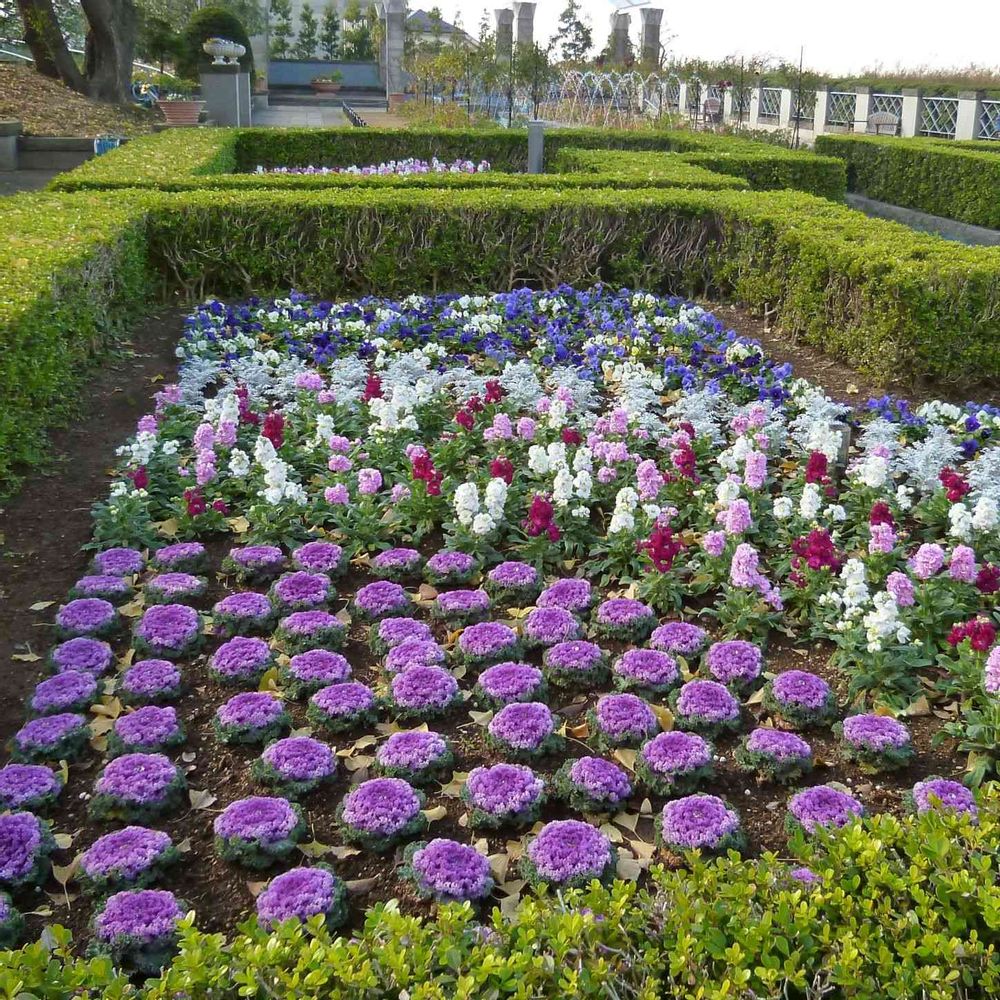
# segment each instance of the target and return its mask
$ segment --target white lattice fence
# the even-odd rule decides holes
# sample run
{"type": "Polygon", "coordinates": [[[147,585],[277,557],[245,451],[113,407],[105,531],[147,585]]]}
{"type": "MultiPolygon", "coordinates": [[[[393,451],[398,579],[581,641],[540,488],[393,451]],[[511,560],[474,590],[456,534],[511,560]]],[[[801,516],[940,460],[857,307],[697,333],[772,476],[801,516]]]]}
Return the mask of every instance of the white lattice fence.
{"type": "Polygon", "coordinates": [[[1000,141],[1000,101],[984,101],[977,126],[977,138],[982,139],[1000,141]]]}
{"type": "Polygon", "coordinates": [[[921,135],[955,138],[958,113],[958,100],[953,98],[929,97],[924,99],[921,126],[921,135]]]}
{"type": "Polygon", "coordinates": [[[826,124],[841,127],[853,127],[857,100],[856,95],[852,92],[832,92],[829,95],[826,124]]]}

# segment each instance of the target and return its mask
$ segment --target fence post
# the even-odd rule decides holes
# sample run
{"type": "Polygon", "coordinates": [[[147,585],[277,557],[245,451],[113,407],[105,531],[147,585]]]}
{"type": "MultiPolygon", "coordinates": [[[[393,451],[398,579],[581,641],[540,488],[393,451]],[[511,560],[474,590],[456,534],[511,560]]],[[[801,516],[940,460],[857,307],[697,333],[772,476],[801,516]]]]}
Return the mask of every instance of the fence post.
{"type": "Polygon", "coordinates": [[[539,174],[543,173],[544,153],[544,122],[537,120],[531,120],[528,124],[528,153],[527,174],[539,174]]]}
{"type": "Polygon", "coordinates": [[[955,136],[955,140],[968,140],[977,138],[980,120],[982,115],[984,91],[963,91],[958,94],[958,107],[955,136]]]}
{"type": "Polygon", "coordinates": [[[853,131],[863,133],[867,132],[869,116],[872,112],[872,102],[871,87],[858,84],[855,88],[856,96],[853,131]]]}
{"type": "Polygon", "coordinates": [[[813,128],[814,134],[820,134],[826,131],[830,89],[829,83],[817,84],[816,91],[816,99],[814,109],[814,113],[813,128]]]}
{"type": "Polygon", "coordinates": [[[688,113],[688,82],[684,80],[679,81],[678,96],[678,115],[682,117],[687,117],[688,113]]]}
{"type": "Polygon", "coordinates": [[[779,127],[785,129],[792,128],[794,124],[792,120],[793,110],[793,91],[788,88],[782,88],[780,96],[779,127]]]}
{"type": "Polygon", "coordinates": [[[908,89],[904,88],[902,92],[903,98],[902,102],[901,135],[905,137],[912,137],[919,136],[922,128],[923,106],[923,93],[921,89],[908,89]]]}
{"type": "Polygon", "coordinates": [[[761,103],[761,93],[762,87],[759,82],[750,88],[750,97],[748,115],[748,120],[751,126],[755,128],[762,124],[759,119],[761,103]]]}
{"type": "Polygon", "coordinates": [[[722,104],[723,106],[723,121],[732,122],[735,118],[733,92],[733,88],[728,88],[724,91],[722,104]]]}

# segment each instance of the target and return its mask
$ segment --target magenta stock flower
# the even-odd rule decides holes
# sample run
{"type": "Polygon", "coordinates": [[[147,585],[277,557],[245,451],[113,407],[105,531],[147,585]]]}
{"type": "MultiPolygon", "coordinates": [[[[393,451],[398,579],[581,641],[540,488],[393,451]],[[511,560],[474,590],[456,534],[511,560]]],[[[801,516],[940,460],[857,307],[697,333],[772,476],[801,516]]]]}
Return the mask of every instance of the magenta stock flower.
{"type": "Polygon", "coordinates": [[[913,605],[915,601],[913,583],[907,575],[898,571],[891,572],[886,581],[886,589],[896,602],[899,607],[908,607],[913,605]]]}
{"type": "Polygon", "coordinates": [[[917,550],[915,554],[908,562],[909,567],[916,577],[921,580],[926,580],[937,574],[943,567],[945,560],[945,553],[943,548],[935,543],[923,543],[917,550]]]}
{"type": "Polygon", "coordinates": [[[559,887],[586,886],[592,879],[608,879],[614,871],[615,855],[608,838],[593,826],[576,820],[549,822],[529,844],[522,861],[522,869],[525,877],[534,884],[543,882],[559,887]]]}
{"type": "Polygon", "coordinates": [[[1000,693],[1000,645],[992,650],[987,658],[984,670],[984,688],[988,694],[996,694],[1000,693]]]}

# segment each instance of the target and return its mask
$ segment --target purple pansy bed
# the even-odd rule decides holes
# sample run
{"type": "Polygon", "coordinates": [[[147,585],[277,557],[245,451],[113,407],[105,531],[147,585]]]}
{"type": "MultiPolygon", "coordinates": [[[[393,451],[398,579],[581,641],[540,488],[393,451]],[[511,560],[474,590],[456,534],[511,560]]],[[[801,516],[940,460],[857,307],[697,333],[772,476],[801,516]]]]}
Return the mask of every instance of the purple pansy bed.
{"type": "MultiPolygon", "coordinates": [[[[693,865],[692,853],[799,856],[880,812],[943,826],[953,839],[987,821],[982,797],[964,766],[988,736],[1000,694],[998,496],[976,456],[1000,430],[1000,414],[878,402],[856,415],[847,465],[825,431],[847,414],[698,310],[602,288],[587,294],[536,292],[325,307],[306,298],[196,311],[186,329],[177,384],[163,386],[119,459],[109,500],[95,508],[95,543],[44,612],[46,645],[16,659],[24,706],[0,763],[0,945],[23,942],[56,921],[70,923],[80,943],[140,977],[171,961],[191,908],[197,925],[225,932],[252,916],[273,935],[285,921],[323,920],[326,933],[353,933],[373,900],[418,913],[446,903],[467,904],[486,936],[492,905],[543,886],[566,907],[617,875],[647,885],[652,864],[693,865]],[[963,727],[988,726],[978,743],[963,727]],[[634,343],[618,355],[615,336],[634,343]]],[[[781,876],[797,893],[820,892],[824,869],[815,852],[781,876]]]]}

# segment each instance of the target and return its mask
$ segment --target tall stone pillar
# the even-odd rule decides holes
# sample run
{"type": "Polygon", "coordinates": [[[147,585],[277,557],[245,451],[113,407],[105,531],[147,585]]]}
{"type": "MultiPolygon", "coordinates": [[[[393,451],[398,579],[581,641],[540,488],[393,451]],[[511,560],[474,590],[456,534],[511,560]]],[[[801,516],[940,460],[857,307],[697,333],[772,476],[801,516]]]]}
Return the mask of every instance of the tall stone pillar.
{"type": "Polygon", "coordinates": [[[640,56],[642,64],[654,67],[659,66],[661,45],[660,36],[663,10],[655,8],[641,8],[639,12],[641,19],[640,56]]]}
{"type": "Polygon", "coordinates": [[[536,3],[532,2],[513,2],[513,13],[516,25],[515,40],[518,47],[525,46],[530,48],[533,44],[533,25],[536,3]]]}
{"type": "Polygon", "coordinates": [[[630,14],[617,12],[611,15],[611,43],[610,48],[613,62],[618,65],[625,64],[628,54],[628,50],[630,19],[630,14]]]}
{"type": "Polygon", "coordinates": [[[385,72],[386,88],[389,95],[404,93],[404,84],[403,65],[405,22],[407,14],[406,0],[385,0],[383,7],[386,21],[384,46],[385,50],[381,57],[385,63],[385,72]]]}
{"type": "Polygon", "coordinates": [[[513,43],[513,32],[514,14],[513,10],[504,8],[494,10],[496,29],[496,60],[501,65],[507,65],[510,60],[513,43]]]}

